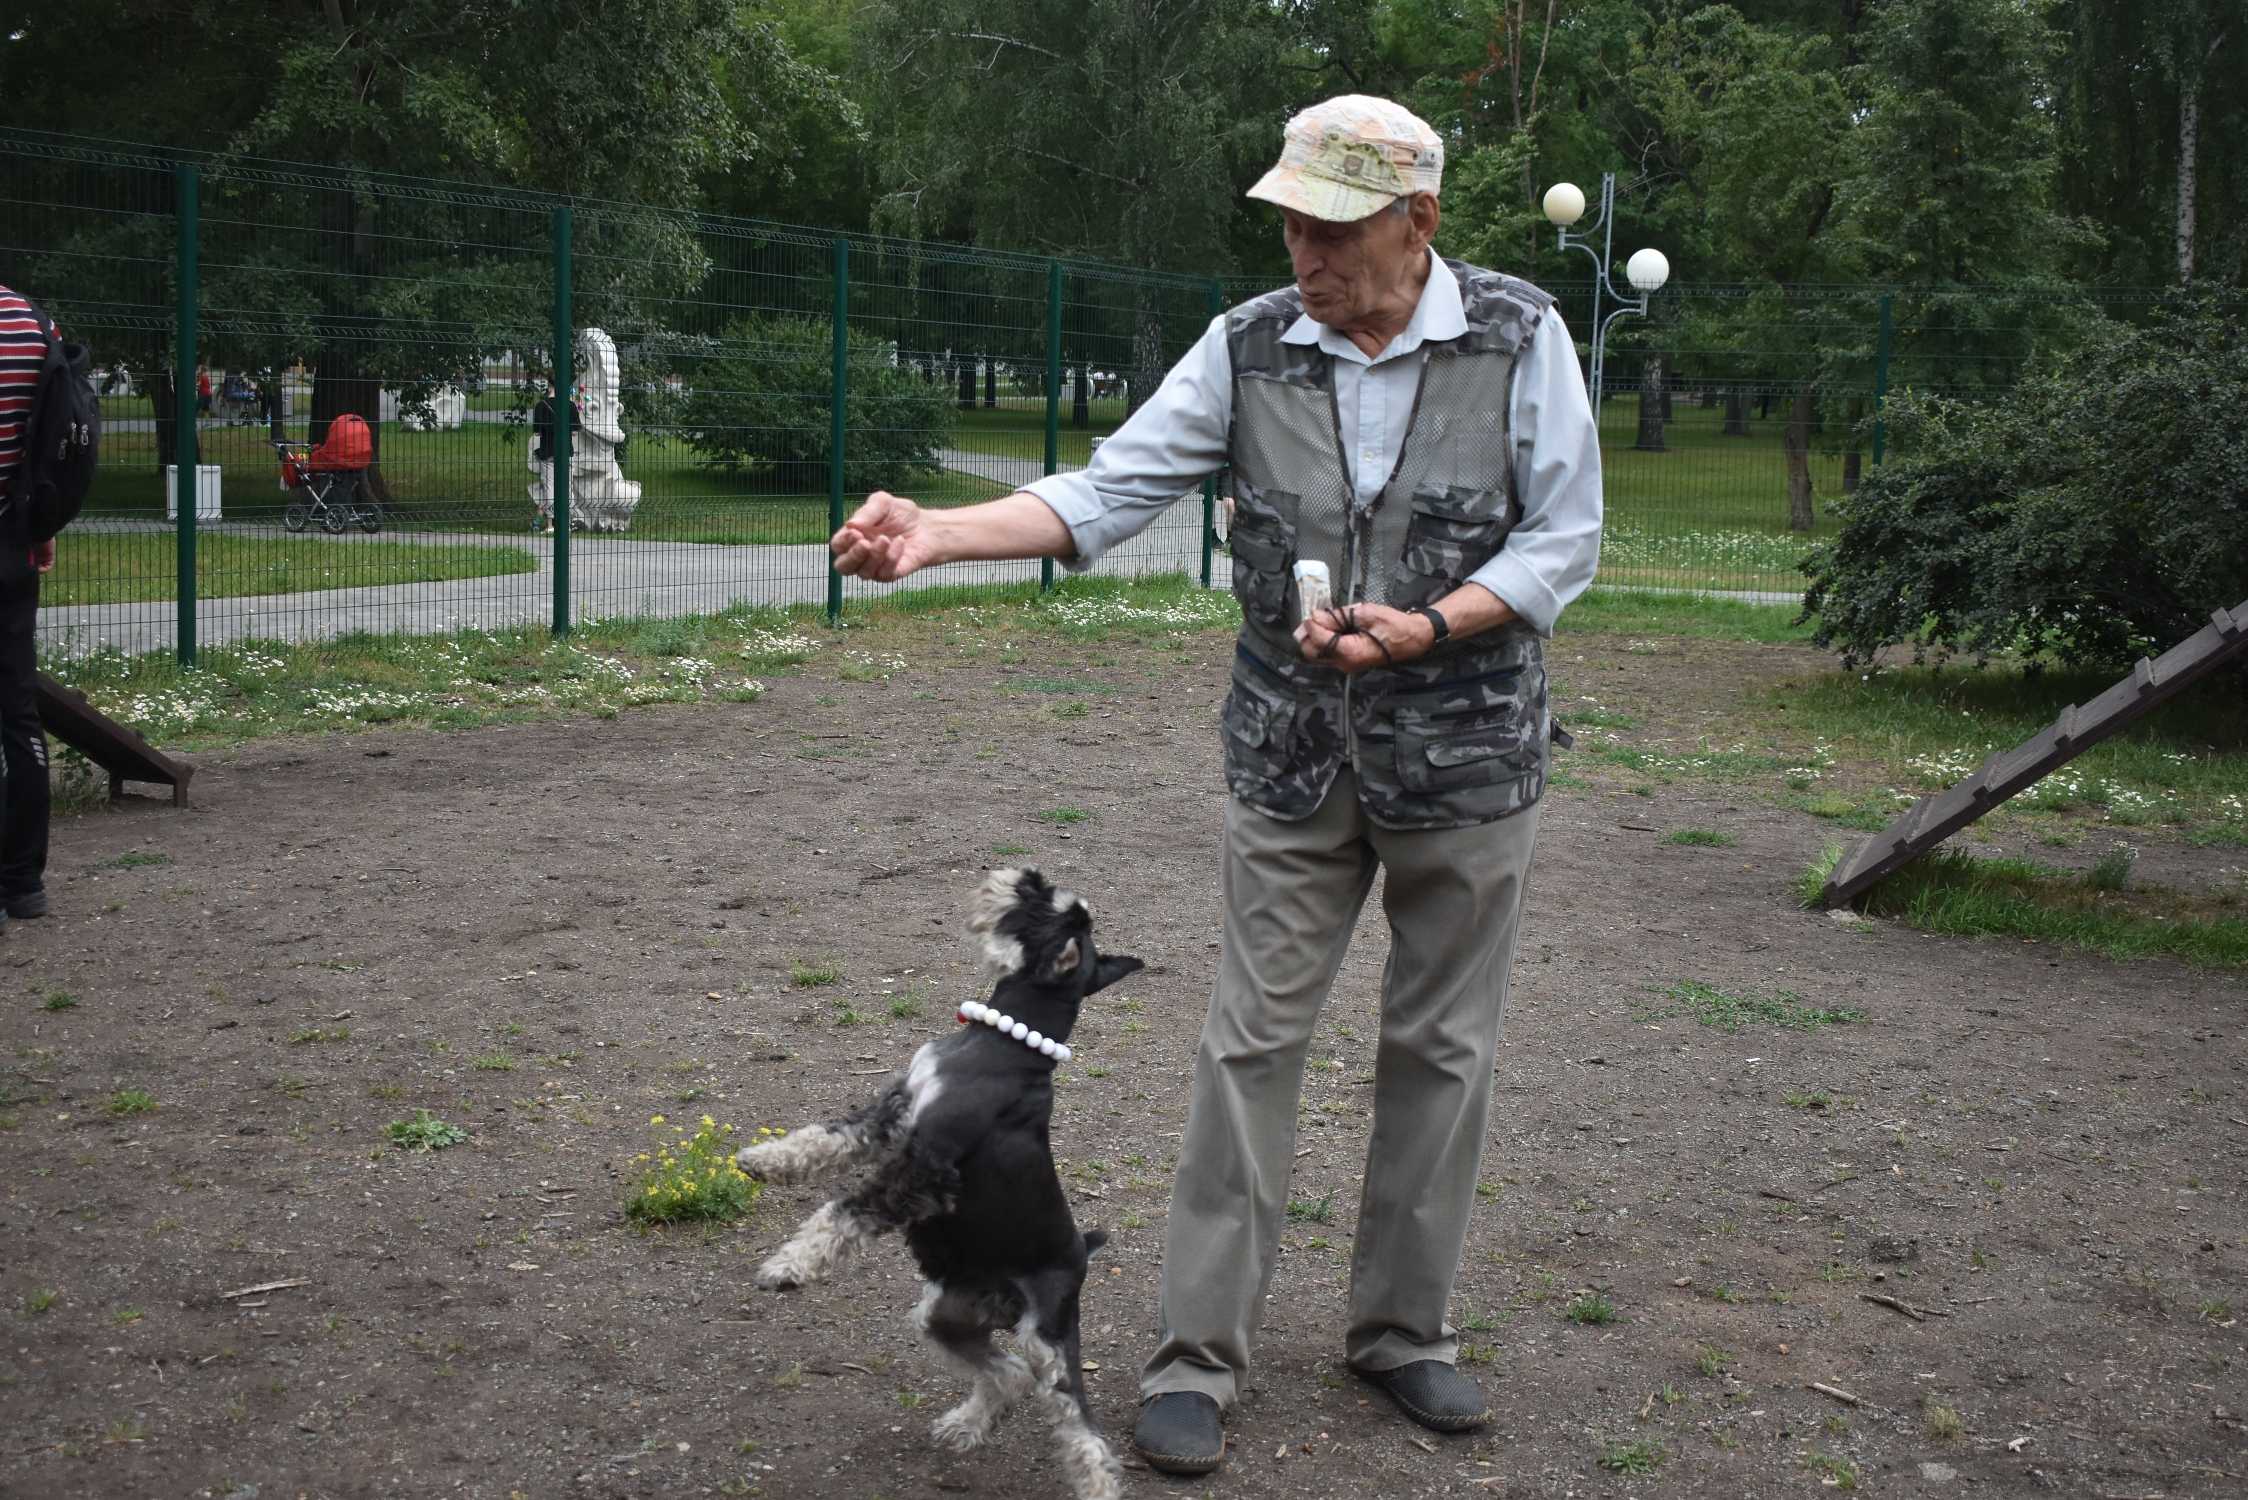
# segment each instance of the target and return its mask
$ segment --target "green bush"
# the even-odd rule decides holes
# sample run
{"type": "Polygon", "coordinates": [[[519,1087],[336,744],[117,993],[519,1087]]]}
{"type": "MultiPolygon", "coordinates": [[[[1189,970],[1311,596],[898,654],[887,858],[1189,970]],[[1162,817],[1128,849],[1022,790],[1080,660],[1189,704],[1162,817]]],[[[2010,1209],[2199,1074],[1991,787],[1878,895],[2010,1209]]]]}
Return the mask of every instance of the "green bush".
{"type": "MultiPolygon", "coordinates": [[[[681,402],[681,433],[703,463],[731,472],[768,469],[787,491],[824,491],[830,451],[832,349],[830,324],[802,317],[750,316],[729,324],[717,348],[690,373],[691,388],[681,402]]],[[[915,473],[937,468],[937,452],[950,441],[954,419],[954,391],[948,383],[927,381],[910,366],[893,364],[894,347],[869,335],[853,332],[847,345],[847,485],[854,491],[904,486],[915,473]]]]}
{"type": "Polygon", "coordinates": [[[1908,395],[1890,407],[1900,456],[1870,472],[1856,494],[1838,507],[1844,529],[1807,558],[1806,616],[1818,619],[1814,640],[1854,666],[1886,646],[1910,644],[1916,661],[1970,652],[1979,660],[2004,650],[2074,666],[2112,667],[2167,648],[2206,623],[2212,610],[2248,599],[2248,345],[2239,316],[2203,305],[2140,328],[2108,323],[2087,348],[2035,361],[2013,392],[1986,404],[1908,395]]]}

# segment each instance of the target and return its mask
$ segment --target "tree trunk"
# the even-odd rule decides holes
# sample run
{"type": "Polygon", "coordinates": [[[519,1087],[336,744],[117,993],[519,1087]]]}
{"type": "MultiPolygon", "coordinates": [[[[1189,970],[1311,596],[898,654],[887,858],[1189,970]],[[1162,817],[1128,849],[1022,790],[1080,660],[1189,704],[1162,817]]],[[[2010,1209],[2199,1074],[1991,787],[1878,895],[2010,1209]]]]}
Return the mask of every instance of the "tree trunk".
{"type": "Polygon", "coordinates": [[[1808,462],[1811,421],[1814,402],[1812,388],[1808,385],[1798,388],[1792,399],[1789,416],[1782,436],[1786,464],[1790,530],[1808,533],[1814,526],[1813,484],[1808,462]]]}
{"type": "Polygon", "coordinates": [[[1072,375],[1074,380],[1071,421],[1074,428],[1081,429],[1089,427],[1089,369],[1083,362],[1073,368],[1072,375]]]}
{"type": "Polygon", "coordinates": [[[1162,318],[1152,299],[1143,292],[1135,308],[1134,341],[1134,367],[1129,383],[1127,413],[1135,412],[1151,397],[1163,378],[1164,364],[1162,353],[1162,318]]]}
{"type": "Polygon", "coordinates": [[[998,404],[997,395],[997,360],[987,356],[984,362],[984,381],[983,404],[986,409],[996,409],[998,404]]]}
{"type": "Polygon", "coordinates": [[[1855,494],[1860,482],[1862,473],[1861,433],[1865,402],[1863,397],[1852,397],[1847,404],[1847,447],[1845,451],[1841,484],[1844,495],[1855,494]]]}
{"type": "Polygon", "coordinates": [[[2178,282],[2189,286],[2194,278],[2197,201],[2197,176],[2196,161],[2199,125],[2199,77],[2185,79],[2181,87],[2179,111],[2179,155],[2175,239],[2178,282]]]}
{"type": "Polygon", "coordinates": [[[1759,401],[1758,420],[1769,420],[1773,391],[1768,384],[1759,394],[1759,401]]]}
{"type": "Polygon", "coordinates": [[[1721,435],[1746,437],[1750,435],[1746,414],[1746,398],[1738,388],[1727,390],[1724,394],[1725,420],[1721,435]]]}
{"type": "Polygon", "coordinates": [[[1658,355],[1645,360],[1640,384],[1637,439],[1634,446],[1638,451],[1665,452],[1663,415],[1664,391],[1663,361],[1658,355]]]}
{"type": "Polygon", "coordinates": [[[160,475],[176,462],[177,414],[176,390],[171,368],[161,367],[145,378],[153,406],[156,443],[156,472],[160,475]]]}
{"type": "Polygon", "coordinates": [[[963,411],[974,411],[977,402],[975,361],[971,356],[961,355],[958,361],[957,370],[958,384],[957,407],[963,411]]]}

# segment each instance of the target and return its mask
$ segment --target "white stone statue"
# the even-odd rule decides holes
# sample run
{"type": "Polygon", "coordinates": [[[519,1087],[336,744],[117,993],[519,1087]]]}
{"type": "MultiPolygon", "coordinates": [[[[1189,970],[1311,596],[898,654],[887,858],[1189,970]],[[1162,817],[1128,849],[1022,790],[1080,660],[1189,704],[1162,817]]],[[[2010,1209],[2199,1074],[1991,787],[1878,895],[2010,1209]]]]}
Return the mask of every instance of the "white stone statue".
{"type": "MultiPolygon", "coordinates": [[[[626,440],[622,424],[621,381],[615,343],[603,329],[580,329],[576,341],[579,371],[570,470],[570,512],[573,529],[628,531],[641,495],[641,484],[624,479],[617,455],[626,440]]],[[[535,441],[528,461],[535,478],[529,489],[542,529],[551,529],[554,505],[551,457],[540,457],[535,441]]]]}
{"type": "Polygon", "coordinates": [[[464,425],[467,408],[467,395],[455,387],[449,385],[438,388],[430,394],[426,407],[407,406],[400,401],[395,391],[383,391],[384,403],[407,429],[416,431],[457,430],[464,425]]]}

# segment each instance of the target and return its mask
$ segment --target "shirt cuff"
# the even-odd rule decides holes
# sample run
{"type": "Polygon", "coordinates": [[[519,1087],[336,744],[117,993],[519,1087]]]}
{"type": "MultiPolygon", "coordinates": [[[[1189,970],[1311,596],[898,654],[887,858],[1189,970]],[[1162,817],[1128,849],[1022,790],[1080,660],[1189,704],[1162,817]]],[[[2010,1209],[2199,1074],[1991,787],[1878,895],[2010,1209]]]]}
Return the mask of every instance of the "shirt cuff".
{"type": "Polygon", "coordinates": [[[1510,607],[1542,637],[1551,639],[1562,605],[1560,598],[1528,565],[1510,553],[1503,551],[1472,575],[1468,581],[1486,589],[1510,607]]]}
{"type": "Polygon", "coordinates": [[[1083,471],[1051,474],[1022,487],[1043,502],[1069,527],[1076,556],[1060,560],[1069,572],[1089,571],[1115,541],[1104,524],[1107,512],[1096,489],[1083,471]]]}

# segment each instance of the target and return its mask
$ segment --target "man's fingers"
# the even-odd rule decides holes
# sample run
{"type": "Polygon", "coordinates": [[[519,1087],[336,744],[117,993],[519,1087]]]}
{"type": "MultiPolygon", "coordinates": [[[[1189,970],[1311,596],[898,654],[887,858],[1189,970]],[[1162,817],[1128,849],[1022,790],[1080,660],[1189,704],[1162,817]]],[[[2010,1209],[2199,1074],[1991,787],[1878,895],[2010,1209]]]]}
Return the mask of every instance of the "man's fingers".
{"type": "Polygon", "coordinates": [[[876,491],[871,493],[845,524],[847,529],[853,528],[870,533],[878,530],[894,516],[898,498],[885,491],[876,491]]]}

